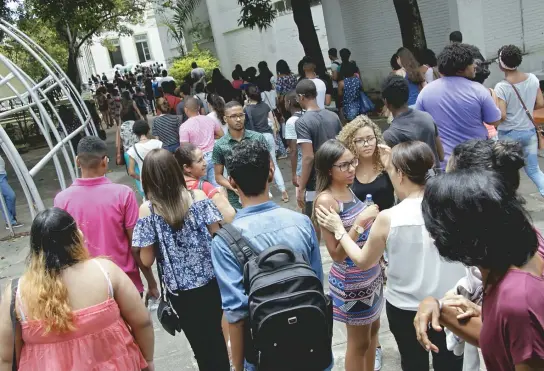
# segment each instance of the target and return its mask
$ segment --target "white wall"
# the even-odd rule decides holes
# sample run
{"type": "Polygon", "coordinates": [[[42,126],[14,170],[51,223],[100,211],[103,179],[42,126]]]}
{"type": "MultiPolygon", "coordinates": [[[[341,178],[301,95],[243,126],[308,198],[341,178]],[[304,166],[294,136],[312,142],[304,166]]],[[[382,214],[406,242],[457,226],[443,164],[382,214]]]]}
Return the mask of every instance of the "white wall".
{"type": "MultiPolygon", "coordinates": [[[[392,0],[383,0],[379,1],[371,0],[324,0],[324,8],[340,6],[342,23],[345,35],[345,46],[352,51],[352,58],[356,61],[363,74],[366,86],[370,88],[379,88],[381,82],[390,72],[390,58],[402,44],[402,40],[397,16],[392,0]]],[[[428,47],[438,54],[447,43],[450,31],[450,16],[448,0],[419,0],[420,10],[426,34],[428,47]]],[[[328,33],[338,40],[341,39],[337,32],[332,32],[327,29],[328,33]]],[[[330,17],[328,11],[325,18],[331,18],[338,17],[334,13],[330,17]]],[[[338,22],[328,19],[327,24],[332,23],[332,27],[338,22]]],[[[344,46],[333,45],[339,49],[344,46]]],[[[329,37],[329,43],[333,39],[329,37]]]]}
{"type": "MultiPolygon", "coordinates": [[[[257,29],[251,30],[238,26],[237,21],[240,16],[240,8],[235,0],[207,0],[207,6],[213,33],[217,55],[221,63],[221,68],[228,79],[236,64],[241,64],[244,69],[252,66],[256,67],[257,63],[264,60],[268,63],[270,69],[275,73],[275,64],[280,59],[286,60],[294,72],[297,68],[297,64],[304,55],[303,49],[298,37],[298,30],[291,13],[278,17],[268,30],[261,32],[257,29]]],[[[328,60],[327,52],[329,48],[322,6],[312,7],[313,18],[325,60],[328,60]]]]}

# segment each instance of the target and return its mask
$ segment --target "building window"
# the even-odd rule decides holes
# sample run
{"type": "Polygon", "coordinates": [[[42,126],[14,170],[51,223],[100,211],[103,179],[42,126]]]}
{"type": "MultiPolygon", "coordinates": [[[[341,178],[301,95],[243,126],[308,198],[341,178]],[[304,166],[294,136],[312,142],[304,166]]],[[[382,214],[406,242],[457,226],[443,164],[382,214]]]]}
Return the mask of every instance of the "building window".
{"type": "Polygon", "coordinates": [[[134,38],[139,59],[139,62],[142,63],[151,60],[151,56],[148,42],[146,33],[141,35],[135,35],[134,38]]]}
{"type": "Polygon", "coordinates": [[[108,48],[110,60],[112,67],[119,64],[120,65],[124,65],[124,62],[123,57],[121,52],[119,39],[109,39],[108,43],[110,47],[108,48]]]}

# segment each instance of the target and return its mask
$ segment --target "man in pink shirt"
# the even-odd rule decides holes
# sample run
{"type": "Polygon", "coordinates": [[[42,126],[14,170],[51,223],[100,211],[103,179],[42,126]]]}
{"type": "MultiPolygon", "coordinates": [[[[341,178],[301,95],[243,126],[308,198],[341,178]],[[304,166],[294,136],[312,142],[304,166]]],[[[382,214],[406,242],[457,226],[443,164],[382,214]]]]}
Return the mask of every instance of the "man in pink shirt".
{"type": "Polygon", "coordinates": [[[202,179],[207,181],[216,187],[219,187],[215,180],[214,165],[212,161],[212,153],[215,141],[224,135],[221,125],[215,120],[207,116],[200,115],[200,105],[197,99],[191,97],[186,100],[184,107],[184,112],[188,118],[183,125],[180,126],[179,133],[180,143],[188,142],[194,145],[202,151],[207,164],[207,174],[202,179]]]}
{"type": "Polygon", "coordinates": [[[105,177],[108,167],[107,146],[99,137],[90,136],[82,139],[78,144],[76,161],[81,170],[81,178],[76,179],[71,186],[58,194],[54,200],[54,206],[63,209],[72,215],[76,221],[85,238],[86,246],[92,257],[105,256],[111,258],[132,280],[141,294],[144,290],[139,270],[140,267],[148,283],[148,295],[158,298],[159,294],[156,281],[150,268],[146,268],[139,264],[139,254],[133,254],[131,245],[133,229],[138,219],[139,209],[134,192],[127,186],[113,183],[105,177]]]}

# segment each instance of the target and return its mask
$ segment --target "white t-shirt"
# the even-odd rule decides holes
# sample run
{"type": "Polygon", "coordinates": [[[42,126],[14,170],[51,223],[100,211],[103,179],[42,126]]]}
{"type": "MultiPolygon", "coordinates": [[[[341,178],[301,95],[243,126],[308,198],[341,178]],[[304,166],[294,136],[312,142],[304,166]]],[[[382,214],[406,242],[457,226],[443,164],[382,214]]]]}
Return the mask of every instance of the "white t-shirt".
{"type": "Polygon", "coordinates": [[[5,165],[5,163],[2,157],[0,155],[0,175],[5,174],[6,174],[5,165]]]}
{"type": "Polygon", "coordinates": [[[317,78],[312,78],[314,79],[309,79],[316,85],[317,95],[317,100],[316,98],[317,103],[320,108],[321,109],[325,109],[326,86],[326,85],[321,79],[317,78]]]}
{"type": "Polygon", "coordinates": [[[139,142],[134,144],[127,152],[128,155],[135,160],[136,163],[141,173],[143,164],[143,160],[150,151],[154,149],[158,149],[162,148],[163,144],[160,140],[155,139],[151,139],[148,141],[143,143],[139,142]]]}
{"type": "Polygon", "coordinates": [[[171,76],[165,76],[167,77],[162,77],[158,84],[159,84],[160,87],[162,87],[162,84],[165,82],[174,81],[174,78],[171,76]]]}
{"type": "Polygon", "coordinates": [[[211,118],[215,121],[221,125],[224,134],[227,134],[228,130],[228,126],[225,122],[225,124],[222,124],[218,117],[217,113],[214,111],[213,111],[206,115],[211,118]]]}
{"type": "Polygon", "coordinates": [[[412,198],[404,200],[389,210],[391,217],[390,229],[386,244],[386,252],[389,260],[387,290],[384,296],[388,302],[399,309],[411,311],[417,311],[420,301],[429,296],[440,298],[456,284],[466,273],[463,264],[447,262],[441,258],[434,243],[425,226],[421,206],[423,198],[412,198]]]}
{"type": "Polygon", "coordinates": [[[426,72],[425,73],[425,81],[428,83],[430,83],[434,81],[434,72],[432,67],[428,67],[427,65],[428,68],[426,72]]]}
{"type": "MultiPolygon", "coordinates": [[[[501,123],[497,129],[499,130],[530,130],[534,128],[534,126],[528,117],[512,86],[507,81],[500,81],[495,87],[495,92],[498,98],[506,102],[507,107],[506,111],[507,115],[506,120],[501,123]]],[[[533,74],[528,74],[528,78],[520,83],[514,84],[530,113],[533,113],[539,86],[540,86],[538,78],[533,74]]]]}

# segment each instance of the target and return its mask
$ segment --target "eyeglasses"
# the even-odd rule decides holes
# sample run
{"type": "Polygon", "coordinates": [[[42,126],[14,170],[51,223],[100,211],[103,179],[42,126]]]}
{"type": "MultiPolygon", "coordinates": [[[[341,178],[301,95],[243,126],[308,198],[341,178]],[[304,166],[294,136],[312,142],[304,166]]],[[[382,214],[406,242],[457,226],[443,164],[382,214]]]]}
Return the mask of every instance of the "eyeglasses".
{"type": "Polygon", "coordinates": [[[375,143],[377,138],[375,137],[370,137],[368,138],[359,138],[354,140],[354,143],[357,145],[370,145],[375,143]]]}
{"type": "Polygon", "coordinates": [[[299,101],[303,100],[301,99],[305,97],[304,94],[297,94],[296,98],[296,102],[299,103],[301,102],[299,101]]]}
{"type": "Polygon", "coordinates": [[[245,114],[240,114],[239,115],[235,115],[225,116],[229,119],[236,120],[243,120],[241,119],[245,118],[245,114]]]}
{"type": "Polygon", "coordinates": [[[357,158],[355,158],[350,162],[346,162],[339,164],[334,164],[333,167],[335,167],[339,168],[340,171],[345,172],[349,170],[350,166],[353,166],[355,169],[358,165],[359,161],[357,158]]]}

